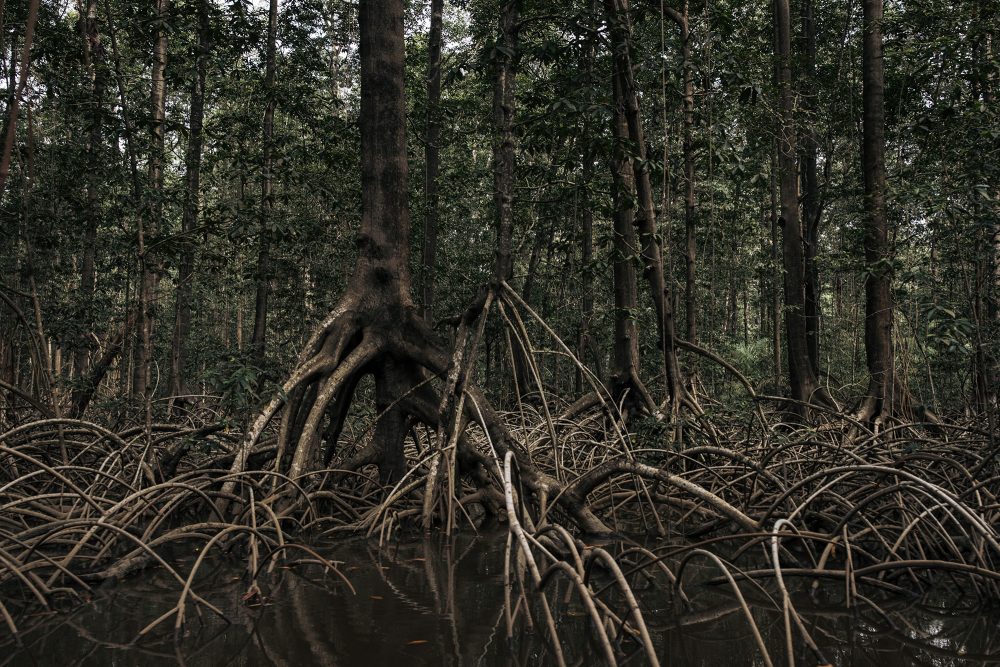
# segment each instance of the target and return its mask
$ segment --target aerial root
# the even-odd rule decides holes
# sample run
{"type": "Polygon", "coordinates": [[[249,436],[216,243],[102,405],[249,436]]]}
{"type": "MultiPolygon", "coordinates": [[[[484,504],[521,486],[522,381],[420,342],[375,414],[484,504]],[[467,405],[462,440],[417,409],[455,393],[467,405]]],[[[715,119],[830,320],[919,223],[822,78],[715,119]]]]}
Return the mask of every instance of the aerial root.
{"type": "MultiPolygon", "coordinates": [[[[599,652],[612,665],[636,651],[655,665],[655,643],[644,604],[644,589],[654,585],[689,612],[697,590],[691,584],[692,561],[708,565],[751,629],[764,663],[772,664],[747,594],[784,622],[786,648],[802,643],[824,660],[798,613],[796,595],[823,582],[837,582],[845,606],[879,610],[870,592],[922,594],[943,576],[961,579],[980,599],[1000,599],[1000,461],[991,434],[968,425],[885,422],[877,429],[816,409],[816,424],[786,423],[746,384],[746,412],[726,420],[707,413],[687,415],[683,442],[669,435],[672,425],[639,438],[631,432],[628,417],[594,375],[585,373],[593,398],[572,410],[548,392],[543,363],[527,364],[541,402],[522,402],[516,411],[497,411],[472,380],[487,315],[501,310],[530,356],[546,354],[530,340],[532,311],[509,296],[501,284],[460,320],[451,354],[434,344],[424,325],[387,330],[343,310],[314,337],[281,392],[263,408],[240,439],[219,424],[161,425],[113,430],[88,421],[50,418],[21,424],[0,436],[0,620],[16,639],[22,610],[86,595],[91,584],[153,566],[164,571],[179,589],[178,604],[144,629],[148,636],[169,620],[177,632],[192,606],[215,614],[219,609],[196,592],[197,574],[214,555],[228,551],[246,557],[248,603],[263,598],[267,573],[291,552],[305,553],[306,561],[339,575],[339,570],[310,545],[332,535],[363,534],[385,543],[407,528],[451,532],[498,517],[509,525],[504,614],[509,632],[520,622],[538,624],[546,632],[556,662],[572,661],[552,616],[562,587],[592,629],[599,652]],[[624,535],[638,532],[674,538],[652,546],[597,547],[586,543],[590,533],[624,535]],[[375,377],[376,418],[348,414],[361,377],[375,377]],[[183,543],[202,549],[193,565],[182,568],[165,557],[167,550],[183,543]],[[382,470],[388,445],[401,457],[402,467],[388,481],[382,470]]],[[[555,337],[556,352],[578,364],[573,352],[555,337]]]]}

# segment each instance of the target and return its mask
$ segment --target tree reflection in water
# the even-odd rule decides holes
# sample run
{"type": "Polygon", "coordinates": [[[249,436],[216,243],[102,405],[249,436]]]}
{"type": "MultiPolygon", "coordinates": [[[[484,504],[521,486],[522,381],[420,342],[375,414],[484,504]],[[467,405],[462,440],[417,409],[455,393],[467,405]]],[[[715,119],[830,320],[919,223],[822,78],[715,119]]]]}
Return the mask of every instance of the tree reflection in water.
{"type": "MultiPolygon", "coordinates": [[[[310,567],[287,570],[274,578],[261,606],[248,606],[239,600],[246,589],[239,567],[218,560],[198,589],[229,616],[229,625],[207,615],[186,625],[180,638],[167,631],[134,643],[139,630],[176,602],[176,590],[161,572],[155,571],[97,591],[92,602],[66,614],[46,613],[16,620],[25,629],[20,650],[7,637],[1,665],[378,665],[531,665],[551,663],[552,655],[545,631],[523,613],[517,615],[513,641],[507,642],[503,605],[505,531],[500,530],[476,536],[405,541],[383,547],[361,540],[331,546],[325,554],[339,561],[358,593],[352,594],[340,580],[310,567]]],[[[877,601],[885,615],[837,604],[835,585],[810,595],[804,585],[796,595],[796,608],[828,658],[837,665],[995,665],[1000,652],[1000,611],[967,606],[956,595],[942,590],[918,600],[886,599],[877,601]]],[[[693,604],[688,612],[669,597],[669,587],[650,587],[642,591],[643,613],[661,659],[664,664],[739,666],[760,664],[760,655],[740,608],[724,587],[693,583],[714,576],[707,566],[684,587],[693,604]]],[[[600,653],[587,617],[565,581],[552,582],[546,590],[568,664],[594,664],[600,653]]],[[[781,656],[784,637],[781,611],[762,595],[748,594],[748,601],[772,656],[781,656]]]]}

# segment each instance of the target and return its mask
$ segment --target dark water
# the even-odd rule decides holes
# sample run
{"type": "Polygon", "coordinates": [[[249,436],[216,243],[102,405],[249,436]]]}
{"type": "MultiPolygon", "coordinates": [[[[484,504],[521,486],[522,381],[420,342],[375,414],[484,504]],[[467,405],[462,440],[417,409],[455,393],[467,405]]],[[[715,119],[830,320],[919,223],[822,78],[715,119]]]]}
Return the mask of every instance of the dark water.
{"type": "MultiPolygon", "coordinates": [[[[148,572],[96,592],[92,602],[71,612],[18,618],[26,645],[17,651],[9,639],[0,635],[0,665],[404,665],[521,665],[552,664],[544,633],[517,624],[513,641],[507,641],[503,604],[503,562],[505,533],[476,536],[463,535],[448,544],[438,540],[401,543],[383,549],[359,540],[328,550],[355,589],[354,594],[334,575],[309,568],[276,571],[267,590],[267,604],[251,607],[239,600],[248,588],[236,563],[216,563],[195,589],[225,611],[229,624],[205,611],[200,621],[192,604],[181,637],[174,639],[172,619],[138,643],[134,641],[141,629],[177,602],[177,583],[161,572],[148,572]]],[[[885,615],[847,610],[843,604],[819,604],[804,594],[796,605],[828,660],[837,665],[909,666],[1000,665],[1000,611],[984,612],[954,594],[941,594],[920,601],[880,600],[885,615]]],[[[636,590],[664,665],[746,666],[763,664],[748,625],[731,596],[723,588],[689,583],[686,587],[695,609],[684,611],[656,589],[636,590]]],[[[590,628],[577,602],[559,595],[553,609],[569,664],[600,664],[590,628]]],[[[752,608],[776,665],[785,665],[783,617],[760,599],[752,608]]],[[[816,658],[799,650],[796,665],[816,665],[816,658]]],[[[641,654],[624,664],[644,664],[641,654]]]]}

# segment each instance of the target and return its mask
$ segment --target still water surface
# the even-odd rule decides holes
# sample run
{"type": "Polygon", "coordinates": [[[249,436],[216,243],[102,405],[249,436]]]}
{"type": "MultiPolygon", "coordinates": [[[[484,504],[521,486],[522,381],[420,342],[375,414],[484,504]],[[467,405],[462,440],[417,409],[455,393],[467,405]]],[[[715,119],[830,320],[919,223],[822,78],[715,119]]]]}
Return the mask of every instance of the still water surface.
{"type": "MultiPolygon", "coordinates": [[[[177,584],[161,572],[151,571],[97,591],[92,602],[69,613],[20,619],[25,646],[18,650],[0,636],[0,665],[249,665],[392,666],[445,665],[551,665],[551,655],[543,633],[516,626],[514,642],[507,641],[503,605],[504,531],[478,535],[461,535],[449,543],[437,540],[403,542],[381,549],[366,541],[352,541],[326,550],[355,588],[354,594],[336,576],[318,571],[276,570],[265,605],[250,607],[239,600],[248,587],[235,563],[218,562],[195,589],[227,613],[228,624],[206,613],[200,622],[193,605],[188,607],[188,622],[181,637],[175,641],[170,620],[155,637],[133,642],[142,628],[177,602],[177,584]]],[[[847,610],[843,604],[822,604],[805,595],[796,598],[797,606],[828,660],[837,665],[911,666],[1000,665],[1000,608],[989,609],[953,593],[941,593],[921,600],[879,600],[885,615],[847,610]]],[[[691,583],[685,585],[695,609],[685,612],[656,589],[636,590],[664,665],[739,667],[763,664],[747,624],[734,601],[722,588],[691,583]]],[[[554,607],[565,652],[574,664],[598,664],[591,631],[574,601],[554,607]]],[[[752,608],[776,664],[787,664],[783,657],[784,634],[781,615],[761,602],[752,608]]],[[[814,656],[798,654],[797,665],[816,665],[814,656]]],[[[625,664],[643,664],[641,655],[625,664]]]]}

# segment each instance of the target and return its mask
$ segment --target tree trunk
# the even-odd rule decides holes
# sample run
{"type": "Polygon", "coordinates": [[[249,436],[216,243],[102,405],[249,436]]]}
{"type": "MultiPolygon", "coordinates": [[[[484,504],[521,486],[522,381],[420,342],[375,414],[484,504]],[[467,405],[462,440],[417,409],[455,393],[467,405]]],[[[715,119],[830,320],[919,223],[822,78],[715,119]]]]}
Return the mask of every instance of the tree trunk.
{"type": "MultiPolygon", "coordinates": [[[[495,454],[501,458],[513,449],[526,488],[566,510],[583,530],[607,533],[607,527],[588,510],[583,499],[556,480],[535,468],[480,391],[462,373],[462,346],[449,358],[411,302],[409,263],[410,222],[407,201],[407,158],[405,128],[403,0],[361,0],[360,11],[361,106],[360,110],[362,214],[355,271],[340,303],[317,328],[300,355],[298,364],[281,388],[254,418],[232,460],[233,476],[222,485],[222,497],[235,492],[239,473],[245,472],[251,452],[281,406],[285,405],[274,464],[280,470],[289,453],[288,475],[308,486],[319,480],[308,476],[323,462],[319,451],[321,423],[331,406],[338,415],[350,401],[359,376],[374,375],[376,406],[382,408],[373,440],[337,467],[350,471],[370,462],[378,464],[383,482],[391,482],[399,475],[406,414],[436,428],[446,419],[460,429],[466,419],[478,420],[488,434],[495,454]],[[434,388],[421,378],[424,370],[446,380],[448,393],[439,401],[434,388]]],[[[479,484],[491,484],[484,466],[492,462],[453,431],[456,456],[446,457],[479,484]]],[[[460,327],[463,331],[488,308],[495,290],[486,290],[463,315],[460,327]]],[[[508,240],[506,257],[497,251],[498,277],[510,262],[508,240]]],[[[445,444],[440,437],[450,429],[440,428],[439,434],[440,460],[446,459],[445,444]]],[[[497,283],[504,298],[521,299],[516,293],[497,283]]],[[[433,473],[428,479],[429,498],[433,500],[433,473]]],[[[508,5],[505,17],[517,15],[508,5]]],[[[509,116],[506,112],[501,104],[499,116],[509,116]]],[[[513,29],[516,20],[505,24],[513,29]]]]}
{"type": "MultiPolygon", "coordinates": [[[[998,374],[998,352],[996,342],[1000,336],[1000,219],[993,215],[993,221],[988,221],[988,207],[980,200],[978,204],[983,218],[987,219],[980,237],[982,274],[981,287],[977,292],[977,311],[981,312],[982,324],[977,333],[975,383],[979,411],[987,415],[990,432],[997,432],[998,391],[1000,391],[1000,378],[998,374]]],[[[979,40],[975,53],[975,79],[978,83],[980,98],[985,108],[991,108],[994,103],[994,79],[995,65],[993,51],[993,31],[988,31],[979,40]]],[[[990,11],[985,9],[978,12],[981,18],[990,11]]]]}
{"type": "Polygon", "coordinates": [[[553,228],[546,225],[546,221],[544,217],[536,215],[537,225],[522,289],[522,298],[529,304],[533,302],[534,290],[535,283],[541,259],[542,247],[551,247],[553,228]]]}
{"type": "Polygon", "coordinates": [[[680,25],[682,45],[684,92],[683,104],[684,112],[683,154],[685,178],[685,310],[687,337],[689,342],[697,345],[697,293],[696,270],[697,248],[696,223],[695,178],[694,143],[693,137],[694,123],[694,92],[689,14],[689,4],[686,0],[680,25]]]}
{"type": "MultiPolygon", "coordinates": [[[[2,195],[9,173],[13,149],[16,139],[19,109],[24,90],[26,86],[30,70],[32,41],[39,9],[39,0],[31,0],[29,5],[19,75],[16,89],[10,99],[8,113],[8,117],[2,154],[0,154],[0,195],[2,195]]],[[[13,77],[14,67],[12,47],[11,79],[13,77]]]]}
{"type": "Polygon", "coordinates": [[[786,342],[792,398],[800,402],[795,408],[801,411],[802,404],[825,399],[809,358],[804,301],[804,275],[802,238],[799,213],[796,142],[791,64],[789,0],[775,0],[776,40],[776,71],[779,100],[778,159],[780,206],[779,225],[782,231],[783,251],[786,342]]]}
{"type": "Polygon", "coordinates": [[[771,323],[773,379],[775,387],[780,387],[782,382],[781,308],[780,287],[782,280],[781,263],[779,257],[779,228],[777,178],[777,155],[776,144],[772,141],[769,188],[770,210],[770,254],[772,279],[770,286],[770,307],[771,323]]]}
{"type": "Polygon", "coordinates": [[[814,375],[819,376],[821,307],[820,300],[820,283],[816,260],[819,240],[819,227],[822,209],[817,168],[817,158],[818,148],[814,126],[816,121],[810,114],[814,113],[816,90],[816,37],[813,13],[813,0],[803,0],[801,10],[804,43],[803,48],[803,62],[805,70],[800,93],[803,107],[807,115],[802,135],[801,179],[804,192],[802,200],[803,261],[805,282],[804,309],[809,358],[814,375]]]}
{"type": "Polygon", "coordinates": [[[631,57],[631,30],[627,0],[604,0],[605,11],[610,28],[615,70],[613,76],[618,77],[622,105],[628,128],[629,137],[636,156],[632,163],[639,210],[635,220],[640,242],[644,276],[649,285],[657,318],[658,337],[664,359],[663,364],[668,400],[672,408],[676,408],[681,392],[674,336],[674,323],[672,291],[665,281],[661,245],[658,233],[644,138],[631,57]]]}
{"type": "Polygon", "coordinates": [[[159,284],[163,269],[163,259],[158,250],[152,250],[158,240],[163,212],[163,176],[165,113],[165,73],[167,61],[167,21],[170,8],[170,0],[156,0],[156,11],[158,17],[156,39],[154,44],[151,80],[151,142],[148,168],[149,192],[147,199],[145,221],[140,220],[138,227],[138,248],[140,264],[140,284],[138,322],[139,337],[137,342],[134,368],[133,393],[146,399],[152,376],[153,354],[153,333],[159,294],[159,284]]]}
{"type": "MultiPolygon", "coordinates": [[[[581,313],[577,345],[577,356],[581,364],[586,364],[592,345],[590,331],[594,317],[593,278],[593,218],[592,203],[588,195],[581,211],[580,241],[581,245],[581,281],[580,285],[581,313]]],[[[578,395],[583,389],[583,374],[581,369],[577,368],[575,373],[574,390],[578,395]]],[[[589,173],[589,164],[585,164],[585,170],[589,173]]],[[[587,155],[584,160],[592,160],[591,156],[587,155]]]]}
{"type": "MultiPolygon", "coordinates": [[[[495,282],[510,281],[513,276],[512,242],[513,234],[515,167],[513,122],[515,110],[515,83],[519,44],[520,0],[504,0],[501,8],[495,54],[495,73],[493,103],[494,126],[493,163],[494,189],[494,206],[497,234],[493,277],[495,282]]],[[[511,350],[515,391],[520,396],[530,393],[534,383],[531,373],[527,341],[523,341],[520,335],[511,336],[511,350]]]]}
{"type": "Polygon", "coordinates": [[[904,397],[898,389],[895,375],[892,335],[894,313],[891,293],[892,251],[889,243],[885,196],[886,183],[884,149],[884,69],[882,36],[883,0],[863,0],[863,123],[862,166],[864,181],[864,246],[867,278],[865,283],[866,301],[864,336],[867,365],[870,377],[868,391],[859,410],[859,417],[865,421],[896,412],[903,404],[904,397]]]}
{"type": "Polygon", "coordinates": [[[513,225],[514,175],[514,141],[513,128],[514,106],[514,81],[516,73],[516,57],[518,45],[519,0],[503,0],[495,59],[495,73],[493,107],[495,133],[493,151],[494,203],[497,232],[497,247],[495,252],[494,279],[498,281],[511,279],[513,275],[513,265],[511,252],[513,225]]]}
{"type": "MultiPolygon", "coordinates": [[[[115,361],[125,348],[125,342],[135,319],[130,315],[120,330],[106,341],[103,354],[95,360],[89,369],[87,374],[78,378],[71,397],[69,417],[79,418],[83,415],[91,402],[101,383],[115,361]]],[[[120,367],[124,369],[126,365],[126,360],[120,360],[120,367]]],[[[121,375],[126,376],[123,370],[121,375]]]]}
{"type": "Polygon", "coordinates": [[[258,364],[262,363],[266,354],[266,335],[268,300],[270,288],[271,254],[271,232],[273,200],[272,191],[273,143],[273,122],[276,103],[274,84],[276,65],[276,51],[278,8],[278,0],[270,0],[269,6],[264,89],[267,96],[263,120],[262,141],[263,149],[258,256],[256,271],[256,289],[254,323],[251,345],[254,358],[258,364]]]}
{"type": "Polygon", "coordinates": [[[440,136],[441,62],[443,22],[443,0],[431,0],[431,14],[427,79],[427,122],[425,152],[425,213],[422,264],[422,292],[421,307],[422,315],[428,322],[433,321],[433,313],[439,213],[439,198],[438,191],[440,136]]]}
{"type": "Polygon", "coordinates": [[[98,225],[101,215],[101,205],[100,198],[102,133],[106,82],[105,54],[98,27],[97,14],[97,0],[88,0],[81,18],[85,67],[92,80],[92,86],[88,148],[88,167],[86,177],[86,206],[83,245],[80,273],[80,303],[83,326],[74,359],[74,375],[81,380],[89,370],[90,362],[91,336],[95,329],[94,300],[96,281],[96,256],[98,225]]]}
{"type": "Polygon", "coordinates": [[[638,254],[633,223],[634,217],[634,176],[628,155],[629,135],[623,107],[619,78],[614,76],[614,100],[612,121],[614,141],[612,164],[614,205],[612,255],[614,298],[614,330],[613,363],[609,385],[612,398],[616,404],[624,404],[626,413],[635,412],[637,408],[644,409],[653,404],[641,379],[637,329],[635,315],[638,307],[635,262],[638,254]]]}
{"type": "MultiPolygon", "coordinates": [[[[581,365],[591,362],[597,375],[601,375],[600,360],[591,337],[591,330],[594,318],[594,239],[593,216],[594,201],[591,192],[595,152],[592,143],[582,151],[582,179],[583,187],[577,190],[577,207],[580,212],[580,239],[581,275],[580,286],[581,312],[577,344],[577,356],[581,365]]],[[[596,0],[590,0],[587,17],[588,25],[593,31],[587,43],[585,71],[588,85],[593,85],[593,69],[596,56],[596,37],[599,24],[598,4],[596,0]]],[[[574,378],[574,391],[578,396],[583,391],[584,383],[583,368],[576,366],[574,378]]],[[[588,117],[584,122],[582,133],[584,137],[590,137],[591,125],[588,117]]]]}
{"type": "Polygon", "coordinates": [[[112,59],[114,67],[114,75],[120,106],[119,113],[122,123],[122,132],[130,177],[132,199],[135,206],[140,209],[143,204],[139,179],[138,163],[134,143],[135,134],[128,109],[126,92],[120,57],[117,45],[116,31],[109,0],[105,0],[104,4],[107,23],[107,30],[111,48],[112,59]]]}
{"type": "Polygon", "coordinates": [[[208,0],[199,0],[198,11],[198,46],[195,76],[192,83],[188,143],[185,158],[185,193],[182,223],[182,253],[179,266],[171,360],[171,395],[175,398],[174,409],[182,408],[186,401],[184,397],[191,393],[187,385],[185,373],[185,352],[191,325],[191,306],[192,284],[196,245],[195,232],[198,224],[200,191],[200,174],[202,157],[204,108],[206,79],[210,45],[210,29],[208,0]]]}

